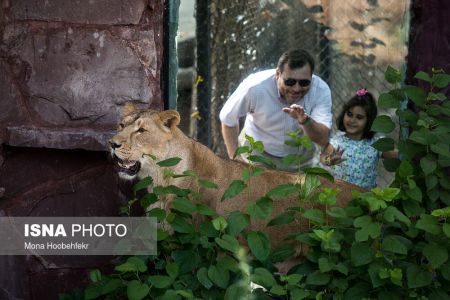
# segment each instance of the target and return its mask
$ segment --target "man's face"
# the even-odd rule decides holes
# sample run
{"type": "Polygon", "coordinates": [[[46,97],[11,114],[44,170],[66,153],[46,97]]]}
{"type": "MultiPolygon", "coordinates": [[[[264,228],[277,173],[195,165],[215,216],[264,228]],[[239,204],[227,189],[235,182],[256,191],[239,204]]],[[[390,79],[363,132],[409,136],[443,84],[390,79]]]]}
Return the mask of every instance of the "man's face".
{"type": "Polygon", "coordinates": [[[307,64],[300,68],[294,69],[290,69],[288,65],[286,64],[282,73],[280,69],[277,68],[276,73],[277,85],[281,95],[285,98],[288,104],[296,103],[304,97],[309,90],[311,85],[312,75],[310,66],[307,64]]]}

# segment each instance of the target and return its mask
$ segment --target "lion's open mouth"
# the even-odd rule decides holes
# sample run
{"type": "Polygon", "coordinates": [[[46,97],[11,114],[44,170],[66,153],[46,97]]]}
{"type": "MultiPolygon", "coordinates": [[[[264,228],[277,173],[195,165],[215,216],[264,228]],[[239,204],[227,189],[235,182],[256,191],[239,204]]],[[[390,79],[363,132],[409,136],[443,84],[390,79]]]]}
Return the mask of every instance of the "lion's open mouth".
{"type": "Polygon", "coordinates": [[[123,173],[130,176],[135,176],[139,171],[141,167],[141,163],[139,161],[129,160],[123,160],[118,157],[114,154],[114,159],[117,163],[119,173],[123,173]]]}

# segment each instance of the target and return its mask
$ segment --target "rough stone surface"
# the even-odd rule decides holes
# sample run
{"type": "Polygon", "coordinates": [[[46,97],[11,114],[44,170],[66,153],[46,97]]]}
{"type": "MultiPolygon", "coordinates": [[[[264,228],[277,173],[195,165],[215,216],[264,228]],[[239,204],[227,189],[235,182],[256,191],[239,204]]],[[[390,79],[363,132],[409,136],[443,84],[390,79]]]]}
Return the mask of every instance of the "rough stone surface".
{"type": "MultiPolygon", "coordinates": [[[[69,126],[92,123],[99,124],[114,124],[118,119],[117,106],[126,101],[134,100],[149,103],[152,95],[144,68],[135,54],[123,41],[113,36],[108,31],[103,31],[67,28],[51,32],[35,31],[11,49],[10,55],[19,57],[23,64],[27,65],[31,71],[27,83],[29,97],[27,105],[32,113],[45,125],[69,126]]],[[[9,37],[14,41],[20,40],[19,36],[9,37]]],[[[151,68],[155,69],[155,65],[149,64],[151,68]]],[[[155,49],[154,43],[149,49],[155,49]]],[[[24,31],[16,28],[18,32],[24,31]]]]}
{"type": "Polygon", "coordinates": [[[11,13],[15,19],[22,20],[34,20],[57,21],[73,23],[98,24],[107,24],[111,25],[124,24],[138,24],[147,2],[146,0],[91,0],[87,1],[83,0],[13,0],[11,3],[11,13]]]}
{"type": "Polygon", "coordinates": [[[7,127],[8,137],[8,144],[12,146],[27,147],[44,147],[58,149],[68,149],[81,148],[87,150],[99,151],[100,150],[108,150],[108,140],[114,135],[114,131],[100,131],[87,128],[72,128],[68,129],[48,128],[41,127],[39,128],[21,127],[7,127]]]}
{"type": "MultiPolygon", "coordinates": [[[[81,150],[64,151],[60,150],[7,147],[5,156],[6,160],[0,171],[0,181],[6,190],[4,196],[0,201],[0,216],[117,216],[119,207],[125,204],[128,197],[121,192],[117,176],[108,160],[108,154],[104,152],[92,152],[81,150]]],[[[58,293],[67,292],[78,286],[85,286],[87,282],[89,269],[100,268],[111,266],[112,257],[104,256],[17,256],[0,256],[0,299],[9,299],[2,296],[7,295],[21,299],[57,299],[58,293]]]]}

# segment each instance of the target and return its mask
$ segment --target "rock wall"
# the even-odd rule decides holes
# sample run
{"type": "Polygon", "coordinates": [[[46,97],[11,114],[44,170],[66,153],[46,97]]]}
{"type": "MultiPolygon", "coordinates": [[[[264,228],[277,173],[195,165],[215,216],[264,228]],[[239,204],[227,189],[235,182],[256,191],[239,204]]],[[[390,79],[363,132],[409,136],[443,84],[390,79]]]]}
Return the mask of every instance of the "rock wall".
{"type": "MultiPolygon", "coordinates": [[[[127,101],[134,101],[141,106],[162,110],[164,106],[162,85],[164,48],[164,29],[167,1],[161,0],[0,0],[0,216],[117,216],[120,207],[129,199],[130,184],[119,181],[108,158],[107,141],[115,130],[121,106],[127,101]]],[[[0,299],[58,299],[58,293],[67,292],[78,286],[87,284],[89,269],[110,267],[112,257],[37,256],[0,256],[0,299]]]]}

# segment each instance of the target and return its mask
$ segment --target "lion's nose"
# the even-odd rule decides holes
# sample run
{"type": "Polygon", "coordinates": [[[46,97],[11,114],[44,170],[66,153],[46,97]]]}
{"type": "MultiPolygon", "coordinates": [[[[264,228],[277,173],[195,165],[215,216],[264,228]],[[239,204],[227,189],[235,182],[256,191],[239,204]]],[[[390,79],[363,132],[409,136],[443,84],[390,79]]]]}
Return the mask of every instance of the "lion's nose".
{"type": "Polygon", "coordinates": [[[122,144],[117,144],[117,143],[111,140],[109,142],[110,147],[113,149],[119,148],[121,145],[122,144]]]}

